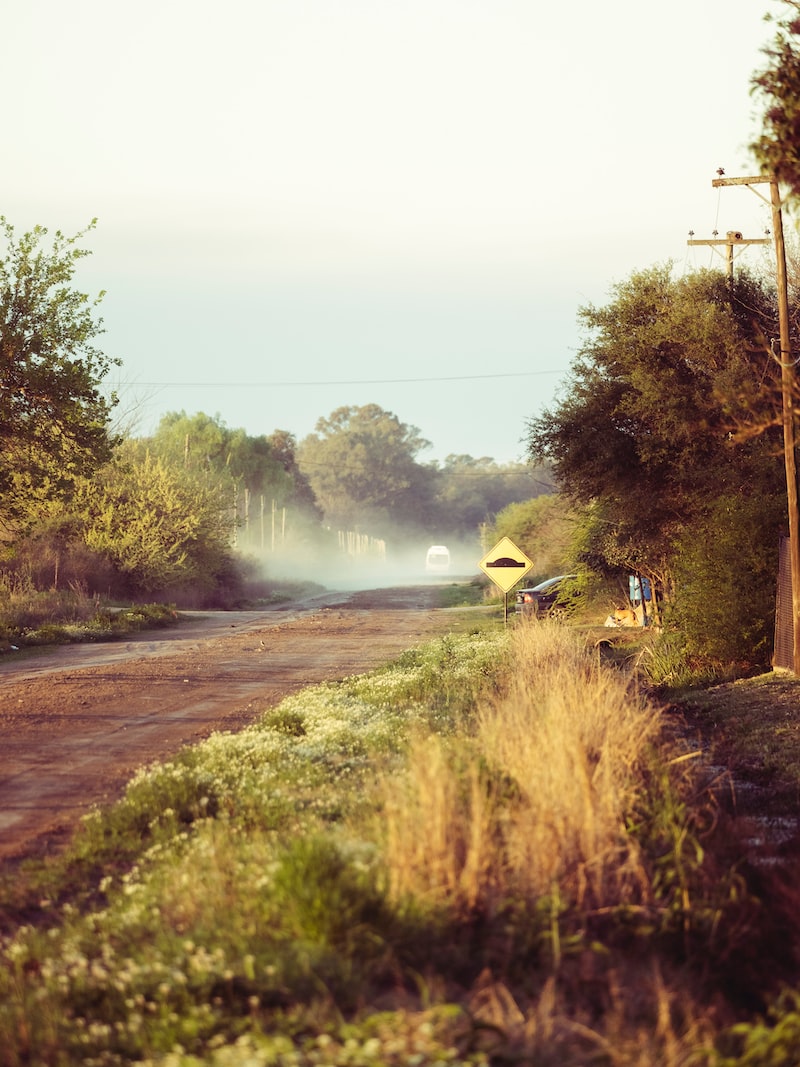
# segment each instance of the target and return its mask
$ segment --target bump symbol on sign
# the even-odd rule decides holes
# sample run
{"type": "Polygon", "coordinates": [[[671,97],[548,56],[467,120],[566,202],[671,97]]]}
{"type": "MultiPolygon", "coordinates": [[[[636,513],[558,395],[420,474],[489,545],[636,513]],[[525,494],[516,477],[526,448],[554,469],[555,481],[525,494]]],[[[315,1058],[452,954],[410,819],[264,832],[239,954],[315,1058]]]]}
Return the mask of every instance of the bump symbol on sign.
{"type": "Polygon", "coordinates": [[[479,565],[484,572],[506,594],[533,566],[532,561],[508,537],[504,537],[484,556],[479,565]]]}

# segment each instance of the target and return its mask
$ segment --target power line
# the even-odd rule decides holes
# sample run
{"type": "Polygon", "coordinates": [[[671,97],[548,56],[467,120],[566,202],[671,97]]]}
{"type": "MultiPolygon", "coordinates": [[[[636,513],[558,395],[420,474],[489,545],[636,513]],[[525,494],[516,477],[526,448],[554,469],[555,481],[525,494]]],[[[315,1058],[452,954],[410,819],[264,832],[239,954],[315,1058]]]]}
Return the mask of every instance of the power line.
{"type": "Polygon", "coordinates": [[[378,385],[389,384],[416,384],[430,382],[446,382],[528,377],[552,374],[563,374],[563,370],[538,371],[473,375],[382,379],[327,380],[305,381],[258,381],[226,382],[214,381],[200,382],[196,381],[152,382],[143,381],[117,383],[113,388],[151,387],[168,388],[204,387],[219,388],[270,388],[332,386],[378,385]]]}

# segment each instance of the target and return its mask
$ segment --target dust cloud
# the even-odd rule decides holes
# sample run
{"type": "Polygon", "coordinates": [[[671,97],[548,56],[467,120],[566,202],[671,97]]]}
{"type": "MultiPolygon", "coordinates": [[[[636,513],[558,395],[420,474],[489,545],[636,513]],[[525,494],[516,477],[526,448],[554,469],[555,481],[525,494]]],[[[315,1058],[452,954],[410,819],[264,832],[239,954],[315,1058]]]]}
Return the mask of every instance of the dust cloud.
{"type": "Polygon", "coordinates": [[[480,544],[448,541],[441,539],[401,543],[395,546],[383,543],[364,546],[356,545],[351,552],[344,546],[299,545],[292,548],[282,547],[278,550],[247,554],[250,564],[264,580],[310,582],[334,591],[354,591],[391,586],[438,584],[469,580],[480,574],[478,563],[483,554],[480,544]],[[435,545],[447,547],[450,565],[433,570],[427,566],[428,550],[435,545]]]}

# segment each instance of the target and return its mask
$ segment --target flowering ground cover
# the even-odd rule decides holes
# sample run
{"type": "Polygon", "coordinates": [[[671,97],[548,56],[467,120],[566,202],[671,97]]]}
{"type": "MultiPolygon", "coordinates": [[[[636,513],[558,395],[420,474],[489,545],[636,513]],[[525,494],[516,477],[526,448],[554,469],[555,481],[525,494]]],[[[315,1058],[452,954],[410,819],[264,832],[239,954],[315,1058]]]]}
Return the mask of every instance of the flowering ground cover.
{"type": "Polygon", "coordinates": [[[735,1065],[794,1062],[765,1056],[791,1048],[795,1004],[785,993],[778,1027],[751,1023],[769,991],[759,954],[768,951],[773,990],[795,965],[785,913],[765,914],[731,852],[702,757],[626,672],[603,665],[587,642],[564,626],[536,623],[504,627],[490,621],[467,634],[448,634],[412,649],[384,668],[294,693],[239,733],[219,732],[134,776],[119,802],[91,813],[67,851],[49,863],[33,862],[0,885],[5,933],[0,948],[0,1053],[3,1064],[261,1067],[268,1065],[492,1064],[735,1065]],[[755,1033],[767,1053],[754,1059],[755,1033]]]}

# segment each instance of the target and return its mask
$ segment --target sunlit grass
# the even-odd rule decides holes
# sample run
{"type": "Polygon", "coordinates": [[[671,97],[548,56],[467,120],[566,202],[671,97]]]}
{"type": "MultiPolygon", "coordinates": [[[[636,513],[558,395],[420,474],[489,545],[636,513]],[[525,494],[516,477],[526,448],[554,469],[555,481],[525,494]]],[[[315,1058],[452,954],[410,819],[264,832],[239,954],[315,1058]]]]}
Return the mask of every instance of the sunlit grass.
{"type": "Polygon", "coordinates": [[[509,685],[495,698],[482,700],[474,725],[456,740],[422,735],[415,740],[405,776],[387,780],[387,845],[393,894],[400,899],[409,892],[484,914],[494,914],[512,895],[533,905],[555,886],[576,905],[598,907],[630,899],[639,902],[650,894],[636,841],[626,830],[626,814],[632,810],[640,770],[660,729],[659,716],[633,689],[630,680],[616,672],[602,671],[565,627],[520,627],[515,634],[515,667],[509,685]]]}
{"type": "Polygon", "coordinates": [[[0,651],[5,652],[36,646],[111,640],[117,637],[159,627],[175,625],[180,617],[172,604],[139,604],[122,607],[111,607],[98,597],[89,595],[78,585],[62,590],[37,590],[24,582],[0,576],[0,651]]]}
{"type": "Polygon", "coordinates": [[[63,858],[19,871],[0,886],[7,933],[0,955],[0,1050],[8,1067],[135,1064],[163,1067],[272,1065],[495,1064],[712,1065],[710,1006],[692,997],[720,938],[729,952],[743,933],[726,919],[731,899],[727,877],[707,876],[693,813],[701,785],[688,760],[665,739],[662,712],[641,696],[628,674],[605,667],[567,627],[537,624],[448,636],[411,651],[380,671],[310,688],[267,711],[259,723],[236,734],[221,733],[135,775],[119,804],[93,812],[63,858]]]}

